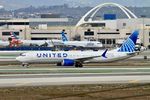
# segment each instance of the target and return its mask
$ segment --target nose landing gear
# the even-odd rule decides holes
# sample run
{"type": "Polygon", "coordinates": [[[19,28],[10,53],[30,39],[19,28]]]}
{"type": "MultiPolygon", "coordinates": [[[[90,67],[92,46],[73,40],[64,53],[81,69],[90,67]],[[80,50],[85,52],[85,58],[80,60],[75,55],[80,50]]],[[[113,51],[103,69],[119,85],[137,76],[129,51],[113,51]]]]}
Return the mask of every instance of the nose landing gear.
{"type": "Polygon", "coordinates": [[[29,68],[29,64],[27,63],[22,63],[22,67],[29,68]]]}

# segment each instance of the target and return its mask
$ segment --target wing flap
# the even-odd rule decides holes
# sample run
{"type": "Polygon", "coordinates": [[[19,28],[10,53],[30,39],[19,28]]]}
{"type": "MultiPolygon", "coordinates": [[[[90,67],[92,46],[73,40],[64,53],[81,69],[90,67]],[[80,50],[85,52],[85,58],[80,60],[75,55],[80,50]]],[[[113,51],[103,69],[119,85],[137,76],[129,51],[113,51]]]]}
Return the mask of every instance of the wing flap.
{"type": "Polygon", "coordinates": [[[83,62],[89,60],[93,59],[94,58],[102,57],[107,58],[106,55],[106,54],[108,50],[107,48],[103,53],[102,55],[94,56],[87,57],[79,58],[75,59],[75,61],[83,62]]]}

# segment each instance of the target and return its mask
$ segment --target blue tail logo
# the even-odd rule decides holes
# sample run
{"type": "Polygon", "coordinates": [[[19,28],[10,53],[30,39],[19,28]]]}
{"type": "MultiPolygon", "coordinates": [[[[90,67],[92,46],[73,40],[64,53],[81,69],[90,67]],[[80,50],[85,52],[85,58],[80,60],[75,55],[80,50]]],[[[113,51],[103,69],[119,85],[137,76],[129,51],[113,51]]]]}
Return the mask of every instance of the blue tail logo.
{"type": "Polygon", "coordinates": [[[124,42],[120,48],[119,48],[118,52],[134,52],[135,51],[135,47],[137,39],[138,39],[139,31],[135,31],[131,34],[130,38],[129,36],[125,42],[124,40],[124,42]]]}
{"type": "Polygon", "coordinates": [[[61,34],[62,36],[62,40],[63,42],[68,41],[67,37],[65,35],[65,31],[63,30],[61,34]]]}

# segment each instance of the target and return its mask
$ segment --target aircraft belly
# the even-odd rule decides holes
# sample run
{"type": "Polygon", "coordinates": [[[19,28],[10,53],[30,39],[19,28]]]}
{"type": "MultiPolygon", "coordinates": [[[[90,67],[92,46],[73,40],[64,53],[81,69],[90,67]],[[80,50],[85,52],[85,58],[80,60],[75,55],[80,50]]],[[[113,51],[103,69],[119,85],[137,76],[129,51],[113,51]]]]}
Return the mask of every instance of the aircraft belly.
{"type": "Polygon", "coordinates": [[[85,62],[86,63],[103,63],[116,61],[121,60],[122,60],[132,57],[129,55],[127,56],[118,57],[110,58],[105,58],[101,57],[92,59],[85,62]]]}
{"type": "Polygon", "coordinates": [[[62,59],[37,59],[33,60],[30,60],[29,63],[57,63],[62,62],[62,59]]]}

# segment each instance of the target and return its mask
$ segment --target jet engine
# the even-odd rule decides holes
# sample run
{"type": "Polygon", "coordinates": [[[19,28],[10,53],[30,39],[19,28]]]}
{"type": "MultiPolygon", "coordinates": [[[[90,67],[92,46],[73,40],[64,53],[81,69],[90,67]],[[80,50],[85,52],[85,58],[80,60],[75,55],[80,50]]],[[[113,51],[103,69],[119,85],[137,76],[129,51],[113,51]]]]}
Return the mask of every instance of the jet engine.
{"type": "Polygon", "coordinates": [[[75,62],[74,60],[68,59],[64,59],[62,63],[63,66],[74,66],[75,62]]]}

